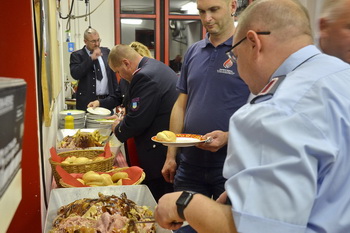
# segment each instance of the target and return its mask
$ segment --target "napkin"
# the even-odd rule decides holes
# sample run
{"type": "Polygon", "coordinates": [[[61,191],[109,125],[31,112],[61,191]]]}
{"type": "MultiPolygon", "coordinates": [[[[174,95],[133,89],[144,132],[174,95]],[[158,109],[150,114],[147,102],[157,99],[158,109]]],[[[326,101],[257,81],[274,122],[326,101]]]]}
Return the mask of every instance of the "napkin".
{"type": "Polygon", "coordinates": [[[89,187],[85,185],[84,185],[77,180],[61,167],[62,166],[57,165],[56,168],[57,173],[61,176],[63,182],[70,185],[74,187],[89,187]]]}
{"type": "Polygon", "coordinates": [[[106,143],[105,147],[104,148],[105,158],[107,158],[111,157],[111,151],[109,143],[106,143]]]}
{"type": "Polygon", "coordinates": [[[137,166],[133,166],[128,168],[124,170],[123,171],[123,172],[127,172],[129,176],[128,175],[129,179],[126,179],[122,180],[122,184],[125,185],[131,185],[133,184],[140,179],[143,172],[143,169],[137,166]]]}
{"type": "Polygon", "coordinates": [[[61,159],[61,157],[57,155],[56,149],[53,147],[51,147],[50,150],[51,157],[52,161],[59,163],[61,163],[63,159],[62,157],[61,159]]]}

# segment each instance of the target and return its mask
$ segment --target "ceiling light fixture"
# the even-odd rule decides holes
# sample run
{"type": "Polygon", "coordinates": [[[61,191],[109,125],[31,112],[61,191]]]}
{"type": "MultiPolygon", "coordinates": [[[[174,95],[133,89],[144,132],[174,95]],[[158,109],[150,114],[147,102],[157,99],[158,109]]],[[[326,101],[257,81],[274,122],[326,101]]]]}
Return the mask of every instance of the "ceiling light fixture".
{"type": "Polygon", "coordinates": [[[189,14],[198,14],[197,4],[194,2],[189,2],[185,4],[181,7],[181,11],[186,11],[188,15],[189,14]]]}
{"type": "Polygon", "coordinates": [[[121,23],[124,24],[129,24],[138,25],[142,24],[143,21],[140,19],[121,19],[121,23]]]}

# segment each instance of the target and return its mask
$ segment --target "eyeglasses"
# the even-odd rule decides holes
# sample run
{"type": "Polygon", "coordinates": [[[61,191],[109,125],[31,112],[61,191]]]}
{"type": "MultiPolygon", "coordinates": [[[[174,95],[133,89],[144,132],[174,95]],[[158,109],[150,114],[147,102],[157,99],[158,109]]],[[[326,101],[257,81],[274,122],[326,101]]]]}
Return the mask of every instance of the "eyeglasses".
{"type": "Polygon", "coordinates": [[[87,41],[93,44],[99,43],[103,40],[102,39],[99,39],[95,40],[87,41]]]}
{"type": "MultiPolygon", "coordinates": [[[[243,41],[248,38],[246,37],[245,37],[239,41],[235,44],[229,49],[225,52],[226,54],[233,63],[235,63],[237,60],[237,56],[233,53],[233,49],[243,42],[243,41]]],[[[267,35],[271,34],[271,32],[255,32],[259,35],[267,35]]]]}

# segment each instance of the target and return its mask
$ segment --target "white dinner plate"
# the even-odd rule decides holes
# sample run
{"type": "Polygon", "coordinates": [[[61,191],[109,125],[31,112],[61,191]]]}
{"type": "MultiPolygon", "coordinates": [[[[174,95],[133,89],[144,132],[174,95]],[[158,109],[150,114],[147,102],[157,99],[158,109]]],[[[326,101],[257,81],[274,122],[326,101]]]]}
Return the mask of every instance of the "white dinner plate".
{"type": "Polygon", "coordinates": [[[111,119],[95,119],[95,121],[101,124],[105,124],[109,125],[113,124],[115,120],[111,119]]]}
{"type": "Polygon", "coordinates": [[[63,116],[64,117],[69,113],[76,118],[80,118],[84,117],[85,113],[85,111],[81,110],[64,110],[59,112],[60,116],[63,116]]]}
{"type": "Polygon", "coordinates": [[[87,110],[89,113],[98,115],[102,115],[106,116],[111,114],[111,111],[105,108],[99,107],[94,108],[90,107],[87,110]]]}
{"type": "Polygon", "coordinates": [[[174,142],[172,142],[158,141],[155,135],[151,139],[152,141],[163,144],[164,146],[181,147],[186,147],[195,146],[196,144],[205,142],[206,140],[202,138],[202,135],[192,134],[176,134],[176,141],[174,142]]]}

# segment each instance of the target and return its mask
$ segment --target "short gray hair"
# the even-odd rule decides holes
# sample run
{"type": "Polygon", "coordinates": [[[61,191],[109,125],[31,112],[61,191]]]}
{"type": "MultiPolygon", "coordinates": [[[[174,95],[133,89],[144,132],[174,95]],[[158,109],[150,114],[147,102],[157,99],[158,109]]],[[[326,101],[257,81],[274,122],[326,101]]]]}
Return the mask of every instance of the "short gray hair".
{"type": "Polygon", "coordinates": [[[125,44],[117,44],[119,45],[115,45],[111,50],[108,57],[108,64],[112,67],[118,67],[123,64],[122,63],[123,59],[133,60],[134,59],[141,55],[134,49],[130,46],[125,44]]]}
{"type": "Polygon", "coordinates": [[[95,29],[91,28],[89,28],[85,30],[84,35],[84,39],[89,39],[87,38],[88,36],[89,35],[94,34],[98,34],[98,33],[95,29]]]}
{"type": "Polygon", "coordinates": [[[324,0],[321,10],[320,17],[323,18],[333,21],[338,19],[341,15],[346,9],[344,9],[345,2],[350,0],[324,0]]]}
{"type": "Polygon", "coordinates": [[[306,8],[297,0],[256,0],[243,11],[238,20],[238,25],[236,33],[240,35],[245,33],[249,30],[262,31],[270,31],[275,34],[279,38],[283,40],[304,34],[312,37],[312,35],[309,16],[306,8]]]}

